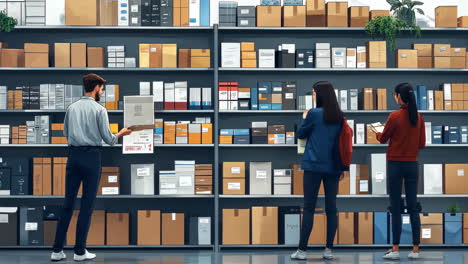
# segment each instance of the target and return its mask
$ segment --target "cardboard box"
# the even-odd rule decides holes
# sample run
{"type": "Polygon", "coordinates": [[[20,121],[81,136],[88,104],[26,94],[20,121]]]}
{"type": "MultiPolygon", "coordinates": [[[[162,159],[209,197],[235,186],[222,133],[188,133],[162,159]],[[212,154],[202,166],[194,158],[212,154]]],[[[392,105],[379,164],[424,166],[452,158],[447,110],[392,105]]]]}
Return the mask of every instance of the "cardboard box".
{"type": "Polygon", "coordinates": [[[71,67],[71,44],[69,43],[55,43],[54,46],[54,54],[55,62],[54,66],[57,67],[67,67],[65,68],[71,67]]]}
{"type": "Polygon", "coordinates": [[[466,57],[466,48],[453,48],[452,46],[451,51],[451,56],[454,57],[466,57]]]}
{"type": "Polygon", "coordinates": [[[444,28],[457,27],[458,25],[458,7],[456,6],[440,6],[436,8],[435,9],[435,27],[438,28],[444,28]]]}
{"type": "Polygon", "coordinates": [[[378,17],[390,16],[390,11],[388,10],[372,10],[369,15],[369,19],[372,20],[378,17]]]}
{"type": "Polygon", "coordinates": [[[120,167],[102,167],[100,181],[97,195],[119,195],[120,193],[120,167]]]}
{"type": "Polygon", "coordinates": [[[326,13],[325,0],[309,0],[307,1],[306,2],[306,23],[307,27],[326,27],[326,13]]]}
{"type": "Polygon", "coordinates": [[[450,68],[455,69],[464,69],[466,66],[466,58],[464,57],[451,57],[450,60],[450,68]]]}
{"type": "Polygon", "coordinates": [[[189,49],[179,49],[178,66],[181,68],[190,68],[191,66],[190,59],[191,61],[191,50],[189,49]]]}
{"type": "Polygon", "coordinates": [[[293,167],[293,195],[303,195],[303,182],[304,172],[301,168],[301,165],[297,164],[294,164],[293,167]]]}
{"type": "Polygon", "coordinates": [[[242,178],[223,178],[223,194],[226,195],[242,195],[246,194],[245,191],[245,184],[246,180],[242,178]]]}
{"type": "Polygon", "coordinates": [[[462,16],[458,18],[458,27],[465,28],[467,28],[468,26],[468,16],[462,16]]]}
{"type": "Polygon", "coordinates": [[[222,218],[222,245],[246,245],[250,244],[250,209],[223,209],[222,218]]]}
{"type": "Polygon", "coordinates": [[[421,222],[421,244],[443,244],[443,221],[442,214],[437,213],[429,214],[420,214],[421,222]]]}
{"type": "MultiPolygon", "coordinates": [[[[95,210],[92,215],[87,239],[87,245],[92,246],[98,246],[105,245],[106,218],[106,214],[105,211],[99,210],[95,210]]],[[[75,210],[71,219],[68,232],[67,233],[66,244],[72,247],[75,243],[76,237],[76,228],[78,217],[79,211],[75,210]]]]}
{"type": "Polygon", "coordinates": [[[245,178],[245,162],[223,162],[223,178],[245,178]]]}
{"type": "Polygon", "coordinates": [[[370,68],[386,68],[387,66],[387,55],[386,50],[387,50],[385,41],[371,41],[367,42],[367,67],[370,68]]]}
{"type": "Polygon", "coordinates": [[[283,27],[305,27],[306,25],[306,6],[283,6],[283,27]]]}
{"type": "Polygon", "coordinates": [[[87,44],[85,43],[71,43],[71,67],[84,68],[88,67],[87,66],[86,62],[87,60],[87,44]]]}
{"type": "Polygon", "coordinates": [[[444,181],[444,194],[468,194],[468,190],[466,187],[468,183],[468,164],[444,164],[445,169],[444,172],[445,172],[444,181]]]}
{"type": "Polygon", "coordinates": [[[99,8],[98,25],[103,26],[118,26],[118,4],[119,4],[118,0],[102,0],[100,1],[99,2],[99,8]]]}
{"type": "Polygon", "coordinates": [[[194,57],[192,54],[190,64],[192,68],[210,68],[211,66],[211,58],[209,57],[194,57]]]}
{"type": "Polygon", "coordinates": [[[87,55],[88,57],[87,62],[87,66],[90,68],[104,68],[104,48],[100,47],[88,47],[87,50],[87,55]]]}
{"type": "Polygon", "coordinates": [[[341,244],[354,244],[354,213],[351,212],[341,213],[341,211],[338,215],[338,243],[341,244]]]}
{"type": "Polygon", "coordinates": [[[444,68],[446,69],[451,68],[451,57],[434,57],[434,68],[444,68]]]}
{"type": "Polygon", "coordinates": [[[367,130],[366,134],[367,136],[366,144],[379,144],[381,143],[377,140],[376,133],[372,131],[371,126],[366,124],[367,130]]]}
{"type": "MultiPolygon", "coordinates": [[[[162,66],[162,57],[163,53],[162,48],[162,44],[149,44],[149,67],[154,68],[161,68],[162,66]]],[[[145,59],[145,65],[147,65],[147,57],[146,59],[143,55],[143,59],[145,59]]],[[[142,47],[144,48],[143,52],[147,51],[144,49],[147,47],[142,47]]],[[[141,66],[141,62],[140,60],[140,64],[141,66]]]]}
{"type": "Polygon", "coordinates": [[[25,56],[24,49],[0,49],[0,66],[3,67],[24,67],[25,65],[25,56]]]}
{"type": "Polygon", "coordinates": [[[452,52],[451,45],[449,44],[434,44],[433,53],[434,51],[434,56],[439,57],[448,57],[452,56],[452,52]]]}
{"type": "Polygon", "coordinates": [[[282,16],[282,10],[281,6],[257,6],[256,10],[257,18],[257,27],[281,27],[282,23],[281,14],[282,16]]]}
{"type": "Polygon", "coordinates": [[[433,57],[422,57],[418,56],[418,68],[434,68],[434,63],[433,65],[434,60],[433,57]]]}
{"type": "Polygon", "coordinates": [[[418,50],[400,49],[396,51],[396,62],[397,68],[418,68],[418,50]]]}
{"type": "Polygon", "coordinates": [[[47,44],[31,43],[25,43],[24,45],[25,59],[25,67],[49,67],[49,45],[47,44]]]}
{"type": "MultiPolygon", "coordinates": [[[[162,44],[162,67],[165,68],[177,68],[177,44],[162,44]]],[[[192,67],[194,67],[193,64],[192,67]]]]}
{"type": "Polygon", "coordinates": [[[373,97],[375,97],[374,94],[375,93],[373,88],[363,88],[362,97],[361,95],[362,104],[361,109],[366,110],[374,110],[374,100],[377,99],[373,97]]]}
{"type": "Polygon", "coordinates": [[[367,6],[352,6],[354,7],[349,7],[348,13],[349,21],[349,27],[365,27],[366,25],[369,21],[369,7],[367,6]]]}
{"type": "Polygon", "coordinates": [[[106,239],[107,245],[129,245],[129,213],[107,213],[106,218],[107,218],[106,223],[106,239]]]}
{"type": "Polygon", "coordinates": [[[162,213],[162,245],[185,245],[185,214],[181,213],[162,213]]]}
{"type": "Polygon", "coordinates": [[[252,245],[271,245],[278,244],[278,207],[252,207],[252,245]]]}
{"type": "Polygon", "coordinates": [[[257,61],[255,60],[242,60],[241,63],[241,67],[244,68],[256,68],[257,66],[257,61]]]}
{"type": "Polygon", "coordinates": [[[327,20],[327,27],[347,27],[348,25],[348,2],[329,2],[326,4],[327,20]]]}
{"type": "Polygon", "coordinates": [[[160,211],[144,210],[138,210],[138,220],[137,231],[138,229],[137,238],[137,245],[161,245],[161,215],[160,211]]]}
{"type": "Polygon", "coordinates": [[[139,44],[139,64],[140,68],[146,68],[150,67],[150,44],[139,44]]]}
{"type": "Polygon", "coordinates": [[[376,93],[377,97],[376,102],[377,100],[377,110],[387,110],[387,90],[384,88],[378,88],[377,90],[376,88],[376,93]]]}
{"type": "Polygon", "coordinates": [[[367,164],[357,164],[356,167],[356,194],[369,194],[369,168],[367,164]]]}
{"type": "Polygon", "coordinates": [[[343,180],[339,181],[338,192],[339,195],[349,195],[350,193],[350,180],[349,171],[345,171],[343,180]]]}
{"type": "Polygon", "coordinates": [[[413,49],[418,51],[417,53],[418,57],[429,57],[434,56],[433,48],[433,44],[416,44],[416,43],[412,45],[412,47],[413,49]]]}
{"type": "Polygon", "coordinates": [[[373,217],[373,213],[371,212],[361,212],[357,213],[357,223],[355,223],[356,227],[355,231],[356,239],[358,244],[362,244],[369,245],[373,244],[373,228],[374,224],[373,217]]]}
{"type": "Polygon", "coordinates": [[[73,0],[65,0],[65,25],[72,26],[97,26],[97,20],[99,12],[97,0],[83,0],[79,1],[73,0]]]}

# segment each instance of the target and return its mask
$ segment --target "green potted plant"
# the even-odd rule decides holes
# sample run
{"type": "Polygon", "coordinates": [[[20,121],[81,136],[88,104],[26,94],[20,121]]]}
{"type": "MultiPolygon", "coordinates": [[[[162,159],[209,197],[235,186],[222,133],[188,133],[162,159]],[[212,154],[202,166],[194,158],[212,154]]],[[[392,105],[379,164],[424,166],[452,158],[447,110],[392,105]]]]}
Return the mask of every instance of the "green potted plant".
{"type": "Polygon", "coordinates": [[[5,11],[0,11],[0,32],[10,32],[14,29],[17,24],[17,20],[13,18],[8,16],[5,11]]]}
{"type": "Polygon", "coordinates": [[[460,208],[459,208],[458,204],[454,203],[456,204],[452,204],[449,209],[449,213],[452,215],[454,215],[460,212],[460,208]]]}
{"type": "Polygon", "coordinates": [[[420,6],[424,4],[424,3],[420,1],[406,0],[387,0],[387,2],[391,7],[390,11],[394,11],[395,16],[409,24],[416,24],[416,16],[415,11],[416,11],[422,15],[424,15],[424,11],[420,8],[419,8],[415,6],[420,6]]]}
{"type": "Polygon", "coordinates": [[[415,34],[416,37],[420,37],[421,33],[421,28],[414,24],[409,24],[405,21],[395,17],[391,16],[385,16],[383,17],[379,17],[369,22],[366,26],[366,32],[374,39],[380,37],[388,41],[391,50],[395,50],[396,39],[399,33],[403,30],[408,30],[411,34],[415,34]]]}

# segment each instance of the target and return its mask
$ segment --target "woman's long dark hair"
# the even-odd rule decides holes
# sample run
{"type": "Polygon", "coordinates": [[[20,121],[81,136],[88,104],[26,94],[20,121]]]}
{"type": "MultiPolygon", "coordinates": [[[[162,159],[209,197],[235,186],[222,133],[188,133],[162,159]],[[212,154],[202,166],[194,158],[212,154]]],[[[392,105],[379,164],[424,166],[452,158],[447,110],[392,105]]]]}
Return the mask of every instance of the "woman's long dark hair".
{"type": "Polygon", "coordinates": [[[404,83],[397,85],[395,88],[395,93],[399,95],[400,95],[401,99],[404,103],[408,105],[408,107],[409,119],[412,126],[416,126],[418,122],[419,116],[418,118],[418,113],[415,95],[413,87],[408,83],[404,83]]]}
{"type": "Polygon", "coordinates": [[[325,81],[321,81],[314,84],[313,88],[315,92],[316,96],[316,104],[317,108],[322,108],[324,112],[324,120],[326,124],[334,124],[342,122],[343,118],[343,113],[340,108],[338,103],[334,89],[331,83],[325,81]]]}

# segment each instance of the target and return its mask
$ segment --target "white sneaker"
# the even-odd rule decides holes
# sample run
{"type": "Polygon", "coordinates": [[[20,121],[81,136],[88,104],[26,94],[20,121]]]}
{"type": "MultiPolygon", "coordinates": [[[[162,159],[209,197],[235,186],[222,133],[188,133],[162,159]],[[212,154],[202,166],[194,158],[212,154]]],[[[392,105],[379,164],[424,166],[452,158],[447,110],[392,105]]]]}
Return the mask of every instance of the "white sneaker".
{"type": "Polygon", "coordinates": [[[51,261],[60,261],[64,259],[66,259],[66,255],[63,251],[63,250],[57,253],[53,252],[51,255],[51,261]]]}
{"type": "Polygon", "coordinates": [[[415,252],[411,251],[408,256],[409,259],[419,259],[420,257],[420,256],[419,252],[415,252]]]}
{"type": "Polygon", "coordinates": [[[74,254],[74,260],[76,261],[80,261],[91,260],[96,258],[96,255],[92,253],[90,253],[86,250],[85,249],[85,254],[81,255],[78,255],[74,254]]]}
{"type": "Polygon", "coordinates": [[[291,259],[298,260],[306,260],[306,252],[299,249],[297,251],[290,255],[291,259]]]}
{"type": "Polygon", "coordinates": [[[330,260],[334,258],[332,251],[330,248],[325,248],[325,250],[323,252],[323,259],[325,259],[330,260]]]}
{"type": "Polygon", "coordinates": [[[390,249],[390,250],[385,253],[383,257],[384,259],[395,260],[396,260],[400,259],[400,255],[398,251],[395,252],[390,249]]]}

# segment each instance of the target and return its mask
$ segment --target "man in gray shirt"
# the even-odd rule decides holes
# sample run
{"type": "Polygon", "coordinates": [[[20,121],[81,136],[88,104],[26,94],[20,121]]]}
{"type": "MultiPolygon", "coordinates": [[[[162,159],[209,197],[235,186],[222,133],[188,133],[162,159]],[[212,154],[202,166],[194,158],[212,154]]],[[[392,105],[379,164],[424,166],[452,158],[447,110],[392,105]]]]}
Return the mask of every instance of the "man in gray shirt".
{"type": "Polygon", "coordinates": [[[107,145],[113,145],[117,143],[118,138],[131,134],[131,130],[127,128],[120,130],[118,134],[113,135],[110,130],[108,117],[106,109],[98,103],[104,91],[105,80],[96,74],[89,74],[83,77],[83,84],[85,91],[85,96],[78,101],[69,106],[66,113],[64,123],[64,134],[67,138],[69,147],[69,153],[66,170],[66,191],[62,214],[59,220],[51,260],[55,261],[59,261],[66,258],[63,249],[67,232],[74,208],[74,203],[81,183],[83,183],[83,192],[77,224],[74,260],[79,261],[94,259],[96,255],[88,252],[86,249],[86,242],[92,213],[94,209],[94,205],[100,179],[101,171],[101,149],[103,140],[107,145]]]}

